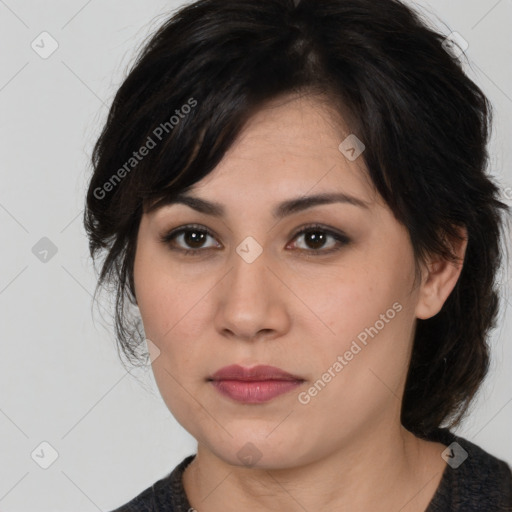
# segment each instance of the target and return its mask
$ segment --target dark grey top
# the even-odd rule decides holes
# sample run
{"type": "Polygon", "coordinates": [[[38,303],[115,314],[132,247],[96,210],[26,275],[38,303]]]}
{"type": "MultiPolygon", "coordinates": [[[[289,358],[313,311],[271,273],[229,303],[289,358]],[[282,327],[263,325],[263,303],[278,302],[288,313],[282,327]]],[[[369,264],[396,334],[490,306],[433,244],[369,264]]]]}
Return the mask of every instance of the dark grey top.
{"type": "MultiPolygon", "coordinates": [[[[435,494],[425,512],[499,512],[512,511],[512,473],[510,467],[503,461],[491,455],[476,445],[453,434],[448,429],[439,429],[428,436],[429,440],[440,442],[448,447],[444,453],[447,463],[441,481],[435,494]]],[[[187,457],[167,475],[139,494],[129,502],[111,512],[189,512],[192,508],[188,501],[182,482],[182,476],[186,466],[194,459],[195,454],[187,457]]]]}

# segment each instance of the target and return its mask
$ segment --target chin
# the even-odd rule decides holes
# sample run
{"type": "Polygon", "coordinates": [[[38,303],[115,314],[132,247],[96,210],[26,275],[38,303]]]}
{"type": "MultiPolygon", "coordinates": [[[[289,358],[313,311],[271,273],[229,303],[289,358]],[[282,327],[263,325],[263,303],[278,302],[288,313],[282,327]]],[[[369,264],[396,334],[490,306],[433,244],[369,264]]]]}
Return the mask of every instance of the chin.
{"type": "Polygon", "coordinates": [[[210,446],[210,450],[219,458],[223,460],[228,464],[238,467],[245,467],[255,469],[281,469],[298,466],[310,461],[309,453],[314,450],[304,448],[304,436],[293,440],[284,430],[282,435],[273,437],[274,433],[268,436],[270,429],[259,435],[251,435],[246,432],[237,435],[232,431],[233,438],[225,439],[222,443],[210,446]]]}

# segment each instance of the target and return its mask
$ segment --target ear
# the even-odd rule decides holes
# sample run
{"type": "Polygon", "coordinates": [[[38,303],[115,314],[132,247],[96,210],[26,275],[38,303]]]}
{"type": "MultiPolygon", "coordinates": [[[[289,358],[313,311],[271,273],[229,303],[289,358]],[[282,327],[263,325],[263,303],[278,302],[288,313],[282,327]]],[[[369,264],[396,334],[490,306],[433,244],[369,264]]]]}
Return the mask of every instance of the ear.
{"type": "Polygon", "coordinates": [[[457,262],[453,262],[442,258],[439,256],[431,258],[426,266],[422,268],[422,282],[419,290],[418,301],[416,308],[416,317],[420,319],[427,319],[433,317],[441,310],[443,305],[455,286],[462,270],[467,244],[467,228],[458,228],[458,232],[462,239],[450,239],[452,251],[457,255],[457,262]]]}

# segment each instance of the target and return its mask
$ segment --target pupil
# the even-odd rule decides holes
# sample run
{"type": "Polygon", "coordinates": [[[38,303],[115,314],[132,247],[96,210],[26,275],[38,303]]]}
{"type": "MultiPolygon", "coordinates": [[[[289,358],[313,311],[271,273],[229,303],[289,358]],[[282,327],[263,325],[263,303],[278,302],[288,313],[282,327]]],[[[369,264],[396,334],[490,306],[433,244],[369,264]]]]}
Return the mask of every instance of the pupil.
{"type": "Polygon", "coordinates": [[[203,239],[205,235],[206,234],[198,231],[190,231],[186,233],[185,234],[185,240],[187,244],[193,247],[200,247],[202,244],[204,240],[203,239]],[[193,245],[196,244],[198,245],[193,245]]]}
{"type": "Polygon", "coordinates": [[[308,245],[311,241],[315,249],[320,247],[324,244],[325,240],[324,237],[326,236],[322,233],[316,232],[309,232],[309,234],[306,234],[306,239],[308,243],[308,245]]]}

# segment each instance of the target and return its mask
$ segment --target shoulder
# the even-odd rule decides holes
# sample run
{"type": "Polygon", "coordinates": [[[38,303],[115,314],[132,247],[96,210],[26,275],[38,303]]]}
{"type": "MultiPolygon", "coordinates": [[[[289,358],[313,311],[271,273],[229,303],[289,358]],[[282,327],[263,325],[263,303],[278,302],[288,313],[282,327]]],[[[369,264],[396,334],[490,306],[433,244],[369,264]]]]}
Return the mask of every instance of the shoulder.
{"type": "Polygon", "coordinates": [[[512,472],[508,464],[502,460],[490,454],[477,445],[444,429],[439,429],[428,438],[442,443],[448,446],[442,454],[447,463],[440,485],[428,511],[435,512],[447,510],[458,510],[466,512],[486,510],[493,511],[512,511],[512,472]]]}
{"type": "Polygon", "coordinates": [[[187,512],[190,507],[188,503],[183,489],[182,480],[182,475],[185,468],[193,459],[196,455],[190,455],[180,463],[167,475],[144,490],[128,502],[110,512],[153,512],[157,510],[160,512],[187,512]]]}

